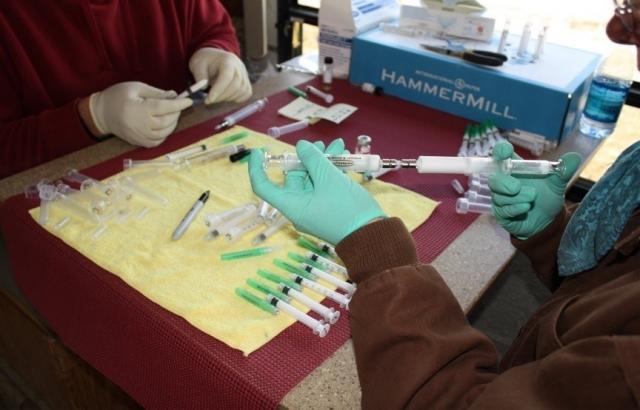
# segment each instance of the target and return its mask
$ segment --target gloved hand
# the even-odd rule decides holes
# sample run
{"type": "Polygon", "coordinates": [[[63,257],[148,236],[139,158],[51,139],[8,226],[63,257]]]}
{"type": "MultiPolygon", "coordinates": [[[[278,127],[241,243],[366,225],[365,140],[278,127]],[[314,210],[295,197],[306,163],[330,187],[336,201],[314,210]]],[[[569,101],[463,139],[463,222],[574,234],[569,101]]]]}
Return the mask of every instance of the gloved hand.
{"type": "Polygon", "coordinates": [[[122,82],[114,85],[102,91],[92,94],[89,101],[90,112],[93,122],[97,129],[102,135],[113,134],[134,145],[146,147],[158,146],[176,127],[181,111],[192,105],[193,101],[187,98],[175,99],[176,95],[175,91],[167,91],[152,87],[142,82],[122,82]]]}
{"type": "MultiPolygon", "coordinates": [[[[501,226],[514,236],[520,239],[527,239],[539,232],[551,223],[564,206],[564,193],[567,184],[577,169],[581,161],[580,155],[576,153],[567,153],[561,157],[564,164],[564,168],[561,174],[554,174],[543,176],[515,176],[499,173],[490,176],[488,183],[492,193],[492,204],[493,212],[501,226]]],[[[507,142],[500,142],[494,147],[493,156],[495,160],[504,160],[509,158],[520,159],[513,151],[513,146],[507,142]]]]}
{"type": "MultiPolygon", "coordinates": [[[[249,170],[251,182],[254,192],[260,197],[282,212],[294,225],[299,230],[313,235],[335,245],[348,235],[374,219],[386,216],[378,204],[368,192],[324,157],[321,144],[317,146],[301,139],[296,146],[297,155],[309,172],[300,171],[288,172],[283,186],[276,185],[269,180],[264,171],[264,153],[261,149],[252,151],[249,163],[249,170]]],[[[327,154],[343,154],[345,144],[341,138],[332,142],[326,150],[327,154]]]]}
{"type": "Polygon", "coordinates": [[[189,62],[189,67],[196,82],[205,79],[209,80],[211,87],[205,100],[205,104],[209,104],[225,101],[242,102],[246,101],[251,97],[252,91],[251,85],[246,68],[241,60],[235,54],[220,49],[209,47],[205,47],[196,51],[191,58],[189,62]]]}

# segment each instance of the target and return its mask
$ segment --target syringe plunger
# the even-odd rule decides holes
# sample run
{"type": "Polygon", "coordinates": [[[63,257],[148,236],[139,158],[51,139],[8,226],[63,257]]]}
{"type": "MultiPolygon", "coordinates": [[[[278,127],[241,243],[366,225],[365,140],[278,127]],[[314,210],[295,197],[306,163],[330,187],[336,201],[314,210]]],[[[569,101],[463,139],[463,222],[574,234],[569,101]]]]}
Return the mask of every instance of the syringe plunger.
{"type": "Polygon", "coordinates": [[[223,128],[230,127],[234,125],[238,122],[252,114],[256,112],[261,111],[266,105],[269,100],[265,97],[250,104],[244,107],[239,110],[224,117],[223,122],[216,126],[215,129],[217,131],[223,128]]]}

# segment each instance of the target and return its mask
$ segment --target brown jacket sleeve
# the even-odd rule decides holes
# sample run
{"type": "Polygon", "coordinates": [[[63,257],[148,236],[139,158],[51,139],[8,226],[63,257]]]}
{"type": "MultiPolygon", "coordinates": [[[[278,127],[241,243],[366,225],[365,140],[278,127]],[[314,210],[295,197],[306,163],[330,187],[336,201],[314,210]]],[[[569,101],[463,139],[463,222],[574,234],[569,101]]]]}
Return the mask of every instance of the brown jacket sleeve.
{"type": "Polygon", "coordinates": [[[350,305],[351,325],[357,368],[362,390],[362,407],[386,409],[413,408],[585,408],[600,404],[607,407],[627,406],[634,401],[634,392],[627,389],[625,379],[638,379],[640,373],[628,374],[612,358],[620,357],[622,345],[630,342],[621,337],[593,337],[562,346],[544,358],[511,369],[501,375],[497,373],[497,353],[488,338],[471,327],[453,295],[435,269],[418,263],[412,238],[400,219],[392,218],[370,224],[353,233],[338,244],[337,251],[358,286],[350,305]]]}

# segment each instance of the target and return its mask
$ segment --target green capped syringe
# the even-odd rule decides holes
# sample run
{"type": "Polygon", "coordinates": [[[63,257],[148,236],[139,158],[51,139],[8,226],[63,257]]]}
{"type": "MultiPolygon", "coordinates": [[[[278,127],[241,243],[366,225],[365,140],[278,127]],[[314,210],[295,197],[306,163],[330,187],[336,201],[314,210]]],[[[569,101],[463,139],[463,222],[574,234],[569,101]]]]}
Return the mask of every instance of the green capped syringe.
{"type": "Polygon", "coordinates": [[[277,314],[278,310],[275,306],[267,302],[261,298],[254,295],[253,293],[249,292],[242,288],[236,288],[235,291],[236,294],[241,297],[248,302],[259,308],[264,311],[265,311],[274,315],[277,314]]]}
{"type": "Polygon", "coordinates": [[[220,260],[232,260],[245,258],[264,255],[276,251],[281,247],[275,246],[265,247],[255,248],[238,251],[225,253],[220,255],[220,260]]]}

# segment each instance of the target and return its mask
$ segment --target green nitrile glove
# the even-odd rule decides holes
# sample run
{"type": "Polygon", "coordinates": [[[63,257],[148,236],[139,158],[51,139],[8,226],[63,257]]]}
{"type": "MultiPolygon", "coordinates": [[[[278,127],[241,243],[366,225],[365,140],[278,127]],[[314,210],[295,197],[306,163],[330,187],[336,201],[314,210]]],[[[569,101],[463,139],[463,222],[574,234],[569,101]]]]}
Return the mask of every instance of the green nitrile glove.
{"type": "MultiPolygon", "coordinates": [[[[561,174],[541,175],[523,175],[515,176],[499,173],[491,175],[488,182],[492,193],[492,203],[493,213],[501,225],[510,233],[519,239],[527,239],[539,232],[549,225],[563,208],[566,185],[576,171],[581,161],[580,155],[574,152],[565,154],[561,158],[564,164],[564,168],[561,174]]],[[[504,160],[509,158],[520,159],[518,155],[514,153],[512,144],[506,142],[499,142],[494,148],[492,157],[496,160],[504,160]]]]}
{"type": "MultiPolygon", "coordinates": [[[[267,177],[263,167],[264,153],[260,149],[253,150],[249,162],[249,170],[252,187],[257,195],[282,212],[294,225],[300,231],[308,233],[335,245],[351,233],[376,218],[385,217],[384,213],[377,203],[367,191],[327,160],[319,147],[301,139],[296,146],[297,155],[309,173],[302,171],[289,172],[286,176],[284,186],[279,186],[271,182],[267,177]]],[[[344,143],[341,138],[332,142],[325,152],[329,154],[344,154],[344,143]]]]}

